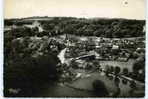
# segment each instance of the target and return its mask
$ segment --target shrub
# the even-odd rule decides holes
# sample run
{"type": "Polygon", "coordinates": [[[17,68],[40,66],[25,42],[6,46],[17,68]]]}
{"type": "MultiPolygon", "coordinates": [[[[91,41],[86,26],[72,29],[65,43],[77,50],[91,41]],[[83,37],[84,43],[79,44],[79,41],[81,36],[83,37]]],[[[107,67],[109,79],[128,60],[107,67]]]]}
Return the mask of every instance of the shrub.
{"type": "Polygon", "coordinates": [[[108,92],[106,87],[103,82],[99,80],[95,80],[93,83],[93,86],[95,95],[102,97],[104,97],[108,96],[108,92]]]}

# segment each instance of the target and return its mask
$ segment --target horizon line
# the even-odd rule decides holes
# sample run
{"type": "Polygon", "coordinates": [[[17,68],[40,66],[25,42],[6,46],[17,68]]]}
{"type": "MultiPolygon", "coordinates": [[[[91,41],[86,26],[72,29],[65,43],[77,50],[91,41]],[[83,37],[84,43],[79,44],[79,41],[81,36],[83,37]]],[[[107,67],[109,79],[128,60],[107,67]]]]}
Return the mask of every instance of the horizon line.
{"type": "Polygon", "coordinates": [[[133,20],[146,20],[146,18],[144,19],[128,18],[127,18],[119,17],[121,18],[117,17],[83,17],[69,16],[27,16],[29,17],[25,16],[27,17],[11,17],[13,18],[9,17],[11,18],[7,17],[4,17],[4,20],[13,19],[23,19],[34,18],[38,18],[36,17],[41,18],[54,18],[58,17],[61,18],[59,17],[63,18],[61,17],[70,18],[77,18],[90,19],[120,19],[133,20]]]}

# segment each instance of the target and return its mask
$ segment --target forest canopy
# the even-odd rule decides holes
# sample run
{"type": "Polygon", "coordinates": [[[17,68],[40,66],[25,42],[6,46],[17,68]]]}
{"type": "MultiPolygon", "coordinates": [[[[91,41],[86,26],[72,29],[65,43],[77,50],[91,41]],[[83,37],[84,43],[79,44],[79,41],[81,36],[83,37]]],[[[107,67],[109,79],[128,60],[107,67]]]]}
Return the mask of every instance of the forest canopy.
{"type": "MultiPolygon", "coordinates": [[[[96,18],[88,19],[82,18],[64,17],[55,17],[44,20],[43,16],[39,21],[43,29],[44,29],[43,34],[46,35],[51,34],[51,36],[65,34],[65,33],[70,34],[72,34],[80,36],[94,36],[111,38],[115,37],[119,38],[128,37],[135,37],[144,36],[145,34],[144,30],[143,32],[143,28],[145,25],[145,20],[138,20],[120,19],[114,19],[96,18]]],[[[36,18],[32,18],[32,20],[22,19],[6,19],[4,23],[5,23],[5,26],[12,26],[10,25],[22,26],[26,24],[30,24],[34,22],[36,18]]],[[[28,34],[26,33],[26,35],[30,35],[28,34]]],[[[15,33],[17,34],[16,31],[15,33]]],[[[41,36],[43,35],[38,35],[41,36]]],[[[22,36],[24,36],[23,34],[22,36]]]]}

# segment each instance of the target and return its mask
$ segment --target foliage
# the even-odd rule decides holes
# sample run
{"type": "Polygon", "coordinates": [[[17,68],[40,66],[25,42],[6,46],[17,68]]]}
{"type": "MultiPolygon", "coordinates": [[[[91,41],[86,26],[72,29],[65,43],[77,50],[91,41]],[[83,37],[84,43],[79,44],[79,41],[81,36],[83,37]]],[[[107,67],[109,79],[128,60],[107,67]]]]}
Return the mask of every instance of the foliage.
{"type": "Polygon", "coordinates": [[[6,91],[10,88],[19,88],[24,92],[24,96],[27,92],[27,89],[32,90],[37,89],[40,85],[41,84],[49,83],[50,84],[56,80],[58,76],[57,73],[56,66],[58,62],[58,58],[52,53],[47,53],[49,54],[36,58],[27,57],[21,58],[17,58],[13,59],[11,63],[10,62],[6,64],[5,62],[4,67],[4,84],[6,95],[8,95],[10,94],[6,91]]]}
{"type": "Polygon", "coordinates": [[[115,74],[119,74],[121,70],[120,67],[116,66],[115,69],[115,74]]]}
{"type": "Polygon", "coordinates": [[[102,97],[109,95],[108,94],[107,88],[106,87],[103,82],[99,80],[95,80],[93,83],[93,86],[95,95],[102,97]]]}
{"type": "MultiPolygon", "coordinates": [[[[39,20],[40,23],[44,30],[44,35],[48,35],[50,32],[51,36],[65,34],[65,33],[69,34],[73,34],[81,36],[91,36],[106,37],[110,38],[115,37],[121,38],[126,37],[133,37],[144,36],[145,34],[143,31],[143,26],[145,25],[145,21],[143,20],[137,20],[119,19],[96,19],[89,19],[73,18],[69,17],[56,17],[51,19],[44,21],[46,20],[39,20]]],[[[5,26],[12,25],[14,24],[18,26],[21,26],[28,23],[29,24],[34,21],[23,21],[23,19],[18,21],[14,20],[5,20],[5,26]]],[[[33,30],[31,28],[31,33],[27,34],[27,31],[22,30],[23,33],[20,34],[20,31],[16,30],[18,31],[15,30],[15,33],[17,33],[17,36],[22,36],[31,35],[32,33],[35,35],[33,30]]],[[[30,31],[29,29],[28,31],[30,31]]]]}
{"type": "Polygon", "coordinates": [[[145,58],[146,57],[142,56],[138,58],[133,65],[133,74],[132,78],[133,78],[140,81],[145,82],[145,58]],[[141,70],[141,74],[140,72],[141,70]]]}

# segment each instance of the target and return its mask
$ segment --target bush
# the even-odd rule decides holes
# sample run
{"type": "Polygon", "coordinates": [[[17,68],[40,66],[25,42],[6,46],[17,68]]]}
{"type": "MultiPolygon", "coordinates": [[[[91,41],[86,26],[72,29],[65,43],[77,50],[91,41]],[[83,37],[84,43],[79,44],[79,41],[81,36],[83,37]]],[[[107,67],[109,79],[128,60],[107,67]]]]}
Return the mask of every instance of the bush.
{"type": "Polygon", "coordinates": [[[99,80],[95,80],[93,83],[94,92],[96,96],[103,97],[104,97],[108,96],[108,92],[106,87],[103,82],[99,80]]]}

